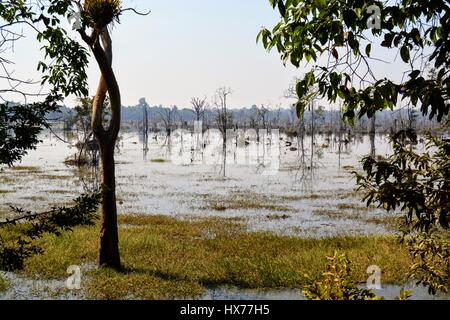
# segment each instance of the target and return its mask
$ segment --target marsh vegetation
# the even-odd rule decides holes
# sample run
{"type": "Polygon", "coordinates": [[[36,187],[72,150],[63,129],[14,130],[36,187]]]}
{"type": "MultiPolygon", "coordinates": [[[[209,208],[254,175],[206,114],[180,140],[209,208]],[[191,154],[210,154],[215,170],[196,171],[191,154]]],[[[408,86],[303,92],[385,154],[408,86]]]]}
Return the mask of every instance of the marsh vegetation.
{"type": "MultiPolygon", "coordinates": [[[[228,164],[227,177],[223,178],[220,172],[221,159],[212,157],[207,163],[177,164],[182,153],[191,153],[185,137],[183,145],[175,140],[168,146],[163,138],[151,141],[143,152],[141,134],[134,132],[122,133],[120,148],[116,149],[120,248],[124,263],[122,270],[95,268],[98,226],[76,227],[73,232],[57,236],[48,235],[37,241],[44,253],[27,259],[24,269],[13,277],[9,274],[9,289],[4,294],[24,298],[28,295],[39,297],[68,298],[128,299],[201,298],[223,289],[222,294],[239,287],[244,298],[246,290],[285,292],[299,291],[306,282],[302,275],[325,268],[325,257],[336,250],[347,253],[355,266],[354,281],[364,283],[368,276],[365,269],[374,263],[383,269],[383,283],[401,287],[411,281],[405,276],[412,261],[408,251],[396,238],[399,223],[397,215],[364,205],[352,182],[352,172],[343,167],[359,168],[358,161],[365,152],[367,135],[356,139],[339,152],[339,144],[330,144],[316,160],[316,168],[306,171],[297,165],[301,154],[281,145],[279,174],[263,176],[258,169],[258,163],[265,163],[257,142],[235,149],[236,157],[255,157],[253,162],[228,164]],[[65,289],[66,267],[73,264],[83,266],[83,290],[75,293],[65,289]],[[24,293],[14,289],[26,279],[35,279],[42,284],[24,293]]],[[[98,183],[98,170],[89,166],[73,167],[63,162],[74,151],[73,146],[62,142],[47,132],[42,136],[43,142],[16,167],[3,169],[0,189],[13,191],[2,193],[2,211],[7,212],[9,204],[20,204],[25,209],[66,205],[79,193],[95,188],[98,183]],[[52,161],[42,157],[52,149],[52,161]]],[[[387,156],[390,151],[385,136],[381,135],[376,139],[378,148],[387,156]]],[[[317,135],[317,141],[327,140],[327,136],[317,135]]]]}

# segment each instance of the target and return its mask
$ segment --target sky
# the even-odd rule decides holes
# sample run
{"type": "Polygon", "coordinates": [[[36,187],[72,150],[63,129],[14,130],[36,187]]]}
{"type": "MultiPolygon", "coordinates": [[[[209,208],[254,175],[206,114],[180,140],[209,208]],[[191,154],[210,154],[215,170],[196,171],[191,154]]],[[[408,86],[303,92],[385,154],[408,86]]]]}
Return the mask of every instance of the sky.
{"type": "MultiPolygon", "coordinates": [[[[268,0],[123,0],[123,7],[131,7],[143,12],[151,10],[148,16],[139,16],[129,11],[123,14],[120,24],[116,24],[112,32],[113,48],[113,67],[120,86],[123,105],[130,106],[137,105],[140,98],[145,97],[150,105],[189,107],[191,97],[212,97],[217,88],[221,86],[231,87],[233,93],[229,100],[230,107],[248,107],[253,105],[288,106],[290,102],[282,96],[295,77],[301,77],[304,72],[304,66],[298,70],[291,66],[283,66],[278,53],[275,50],[269,54],[260,43],[256,44],[256,37],[262,26],[273,27],[280,19],[278,12],[271,7],[268,0]]],[[[15,75],[24,78],[40,79],[40,73],[36,71],[37,62],[43,57],[34,34],[29,34],[24,30],[26,38],[16,42],[13,55],[15,75]]],[[[88,72],[90,93],[94,95],[99,77],[98,67],[92,57],[88,72]]],[[[382,73],[399,73],[397,68],[379,66],[378,70],[382,73]]],[[[76,101],[72,98],[65,101],[69,107],[76,101]]],[[[82,41],[74,30],[70,35],[82,41]]]]}
{"type": "MultiPolygon", "coordinates": [[[[284,67],[279,57],[275,52],[268,54],[261,44],[256,44],[256,37],[262,26],[272,27],[276,24],[279,17],[269,4],[268,0],[170,0],[123,0],[123,7],[132,7],[144,12],[150,10],[149,16],[139,16],[129,11],[122,15],[120,24],[116,24],[112,32],[113,48],[113,67],[120,86],[123,105],[137,105],[140,98],[145,97],[150,105],[189,107],[191,97],[212,96],[218,87],[223,86],[231,87],[233,93],[229,100],[230,107],[236,107],[266,104],[287,104],[282,95],[299,71],[292,67],[284,67]]],[[[40,74],[36,71],[37,63],[42,56],[33,34],[24,29],[25,39],[16,42],[13,55],[15,75],[36,80],[40,80],[40,74]]],[[[88,71],[90,94],[94,95],[99,77],[99,70],[92,58],[88,71]]],[[[74,98],[65,100],[68,105],[74,102],[74,98]]],[[[73,37],[80,39],[74,30],[73,37]]]]}

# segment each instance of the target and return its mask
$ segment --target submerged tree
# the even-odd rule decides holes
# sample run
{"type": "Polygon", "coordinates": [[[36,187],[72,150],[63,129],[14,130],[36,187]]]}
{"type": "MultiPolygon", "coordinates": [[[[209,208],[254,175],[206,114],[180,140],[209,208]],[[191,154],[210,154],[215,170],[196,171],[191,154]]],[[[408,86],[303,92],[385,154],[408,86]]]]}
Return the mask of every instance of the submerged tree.
{"type": "Polygon", "coordinates": [[[171,135],[178,117],[178,110],[176,106],[172,106],[174,107],[161,108],[157,111],[159,115],[159,118],[163,125],[165,129],[169,145],[171,141],[171,135]]]}
{"type": "Polygon", "coordinates": [[[192,106],[192,111],[195,115],[196,122],[197,121],[199,121],[204,120],[205,112],[207,111],[208,107],[207,97],[206,96],[202,98],[194,97],[192,97],[190,102],[192,106]]]}
{"type": "Polygon", "coordinates": [[[232,93],[231,88],[225,87],[220,87],[216,92],[214,99],[215,99],[214,103],[217,109],[216,121],[219,129],[222,135],[222,139],[223,143],[222,145],[223,151],[222,149],[223,159],[223,176],[226,177],[226,158],[227,136],[227,130],[233,121],[233,115],[227,109],[228,98],[232,93]]]}

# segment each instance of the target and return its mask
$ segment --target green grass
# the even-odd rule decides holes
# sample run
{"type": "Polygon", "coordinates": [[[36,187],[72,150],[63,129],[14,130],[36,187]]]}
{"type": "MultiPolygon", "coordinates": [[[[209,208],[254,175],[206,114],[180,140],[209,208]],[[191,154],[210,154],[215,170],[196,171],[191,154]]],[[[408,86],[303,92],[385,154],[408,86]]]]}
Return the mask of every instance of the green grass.
{"type": "Polygon", "coordinates": [[[42,174],[44,175],[40,175],[37,177],[41,179],[52,180],[68,180],[73,179],[73,176],[69,175],[60,175],[46,174],[42,174]]]}
{"type": "Polygon", "coordinates": [[[62,190],[51,190],[47,191],[47,193],[52,194],[70,194],[74,193],[73,190],[64,190],[60,189],[62,190]]]}
{"type": "Polygon", "coordinates": [[[12,176],[5,175],[3,172],[1,176],[0,174],[0,183],[8,184],[12,184],[16,182],[17,182],[17,178],[12,176]]]}
{"type": "Polygon", "coordinates": [[[295,201],[308,200],[312,200],[321,199],[329,197],[329,195],[323,195],[317,194],[311,193],[313,194],[299,195],[286,195],[280,196],[280,198],[286,201],[295,201]]]}
{"type": "Polygon", "coordinates": [[[352,190],[342,189],[336,189],[338,190],[321,192],[320,194],[314,193],[294,195],[287,195],[279,196],[279,200],[290,201],[313,200],[326,199],[345,199],[359,197],[358,193],[352,190]]]}
{"type": "Polygon", "coordinates": [[[14,193],[17,191],[13,190],[6,190],[0,189],[0,194],[3,194],[14,193]]]}
{"type": "Polygon", "coordinates": [[[23,174],[37,173],[41,172],[41,168],[40,167],[26,166],[16,166],[11,168],[12,171],[23,172],[23,174]]]}
{"type": "Polygon", "coordinates": [[[41,202],[48,201],[48,198],[43,196],[28,196],[30,197],[25,197],[19,198],[25,200],[30,200],[34,202],[41,202]]]}
{"type": "Polygon", "coordinates": [[[352,210],[367,211],[371,209],[369,207],[356,204],[348,203],[342,203],[337,205],[337,208],[341,210],[352,210]]]}
{"type": "Polygon", "coordinates": [[[8,283],[0,274],[0,292],[3,292],[7,290],[8,288],[8,283]]]}
{"type": "Polygon", "coordinates": [[[157,159],[151,159],[150,161],[154,163],[164,163],[169,162],[168,160],[160,158],[155,158],[157,159]]]}
{"type": "MultiPolygon", "coordinates": [[[[325,267],[326,261],[325,257],[337,250],[341,253],[347,253],[354,266],[354,278],[359,282],[365,282],[367,278],[366,269],[369,265],[379,265],[382,270],[382,283],[403,283],[411,262],[408,252],[392,237],[338,237],[322,239],[307,239],[279,236],[264,232],[246,232],[245,226],[233,220],[213,218],[193,221],[182,221],[162,216],[119,216],[120,249],[124,270],[120,272],[102,268],[84,272],[83,280],[88,298],[101,299],[126,299],[130,298],[145,299],[197,298],[210,286],[228,285],[246,288],[300,288],[304,282],[304,273],[315,276],[325,267]]],[[[37,242],[44,248],[44,253],[28,259],[22,272],[26,276],[38,278],[65,279],[67,266],[95,262],[98,250],[98,226],[75,228],[73,232],[64,233],[61,237],[47,236],[37,242]]]]}
{"type": "Polygon", "coordinates": [[[40,167],[32,166],[15,166],[11,168],[14,171],[28,171],[32,173],[35,173],[40,171],[40,167]]]}
{"type": "Polygon", "coordinates": [[[364,223],[379,225],[383,225],[387,230],[398,231],[402,218],[394,214],[382,216],[383,215],[369,215],[368,212],[371,208],[363,207],[359,207],[356,205],[349,205],[345,204],[343,205],[338,205],[337,209],[329,208],[321,208],[313,210],[313,213],[316,215],[323,216],[334,220],[349,219],[357,221],[364,223]]]}
{"type": "Polygon", "coordinates": [[[203,209],[208,209],[217,211],[236,210],[245,210],[254,209],[258,210],[260,209],[278,212],[285,212],[292,211],[293,208],[282,203],[281,204],[278,198],[252,192],[246,192],[238,191],[240,192],[235,192],[226,196],[218,197],[208,195],[204,198],[207,204],[203,209]]]}

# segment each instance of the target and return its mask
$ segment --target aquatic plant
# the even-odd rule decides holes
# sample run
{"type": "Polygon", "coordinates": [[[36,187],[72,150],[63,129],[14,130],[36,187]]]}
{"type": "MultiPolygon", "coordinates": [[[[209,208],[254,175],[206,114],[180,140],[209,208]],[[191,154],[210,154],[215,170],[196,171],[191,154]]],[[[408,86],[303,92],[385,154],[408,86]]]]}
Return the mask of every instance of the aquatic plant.
{"type": "Polygon", "coordinates": [[[334,251],[334,255],[326,257],[328,261],[325,272],[323,272],[320,278],[313,279],[305,273],[305,276],[307,283],[303,288],[303,293],[305,297],[311,300],[379,300],[384,298],[376,296],[371,290],[365,289],[359,289],[356,282],[351,278],[351,262],[345,254],[338,255],[338,253],[334,251]]]}
{"type": "Polygon", "coordinates": [[[121,0],[85,0],[83,6],[83,14],[87,24],[91,27],[101,30],[115,20],[117,20],[120,13],[121,4],[121,0]]]}

